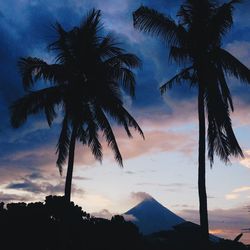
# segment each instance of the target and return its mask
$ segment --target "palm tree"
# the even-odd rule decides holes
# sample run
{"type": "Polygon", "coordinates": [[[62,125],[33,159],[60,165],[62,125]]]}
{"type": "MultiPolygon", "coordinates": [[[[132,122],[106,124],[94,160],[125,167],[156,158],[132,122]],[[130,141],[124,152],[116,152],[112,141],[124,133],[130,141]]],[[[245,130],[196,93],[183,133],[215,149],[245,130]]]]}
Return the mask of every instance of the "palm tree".
{"type": "Polygon", "coordinates": [[[27,57],[19,59],[19,67],[26,95],[15,102],[11,107],[11,125],[16,128],[21,126],[26,120],[29,115],[44,112],[49,126],[53,123],[54,119],[58,113],[62,114],[62,127],[57,146],[57,155],[58,153],[57,165],[61,174],[63,165],[68,157],[68,163],[65,188],[65,198],[70,201],[75,147],[77,140],[90,148],[95,158],[100,161],[102,160],[102,147],[99,137],[99,131],[103,132],[103,135],[114,153],[115,159],[122,167],[122,156],[119,150],[112,128],[110,118],[112,118],[112,123],[116,122],[124,127],[128,136],[131,137],[130,127],[135,128],[143,138],[143,132],[135,120],[125,108],[123,104],[122,97],[123,90],[127,91],[130,96],[134,97],[135,79],[134,73],[131,70],[140,66],[140,60],[134,55],[126,52],[118,46],[112,35],[101,36],[102,26],[100,23],[101,11],[93,9],[84,19],[79,27],[75,27],[69,31],[65,31],[59,23],[55,24],[55,29],[58,36],[57,40],[48,46],[55,54],[55,63],[50,64],[38,58],[27,57]],[[34,89],[34,85],[40,79],[50,84],[42,89],[34,89]]]}
{"type": "Polygon", "coordinates": [[[172,18],[147,7],[142,6],[133,13],[134,27],[139,30],[161,38],[169,49],[169,58],[183,68],[180,72],[167,82],[160,87],[162,95],[164,93],[174,85],[186,82],[192,87],[198,88],[198,108],[199,130],[198,183],[200,209],[200,222],[203,239],[208,240],[208,231],[207,198],[206,191],[205,176],[206,170],[205,166],[206,156],[206,121],[205,117],[207,114],[207,135],[208,157],[212,166],[214,159],[214,154],[218,155],[220,159],[227,163],[231,155],[243,157],[243,153],[237,141],[233,131],[229,112],[233,111],[233,104],[231,94],[227,84],[226,75],[233,76],[244,82],[250,83],[250,72],[248,68],[222,47],[222,37],[231,29],[233,22],[233,16],[234,4],[239,3],[241,0],[232,0],[227,3],[220,5],[211,0],[186,0],[180,7],[177,15],[178,23],[172,18]]]}

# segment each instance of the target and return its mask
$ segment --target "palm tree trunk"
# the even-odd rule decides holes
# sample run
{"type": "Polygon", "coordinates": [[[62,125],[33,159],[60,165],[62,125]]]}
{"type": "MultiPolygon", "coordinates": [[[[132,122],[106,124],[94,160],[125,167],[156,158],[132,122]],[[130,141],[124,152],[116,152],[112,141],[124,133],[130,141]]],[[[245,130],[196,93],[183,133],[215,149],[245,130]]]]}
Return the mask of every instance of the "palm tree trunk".
{"type": "Polygon", "coordinates": [[[205,241],[208,241],[209,232],[208,225],[207,199],[206,188],[206,167],[205,163],[206,145],[205,138],[206,140],[206,129],[205,118],[204,97],[204,90],[203,86],[199,85],[198,107],[199,125],[199,148],[198,165],[199,163],[198,170],[198,179],[199,201],[200,205],[199,209],[200,215],[200,220],[201,230],[202,236],[205,241]]]}
{"type": "Polygon", "coordinates": [[[71,196],[72,178],[73,174],[74,158],[75,149],[76,137],[76,130],[74,126],[72,132],[71,137],[69,149],[68,164],[66,179],[65,188],[65,197],[66,201],[70,202],[71,196]]]}

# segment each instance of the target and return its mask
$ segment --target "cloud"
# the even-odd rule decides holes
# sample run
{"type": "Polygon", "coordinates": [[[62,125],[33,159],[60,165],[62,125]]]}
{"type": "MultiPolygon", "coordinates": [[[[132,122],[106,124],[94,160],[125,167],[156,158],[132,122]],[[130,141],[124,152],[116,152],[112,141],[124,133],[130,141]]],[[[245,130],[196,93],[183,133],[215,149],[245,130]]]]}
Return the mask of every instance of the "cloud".
{"type": "MultiPolygon", "coordinates": [[[[111,212],[107,209],[103,209],[98,212],[91,213],[91,216],[93,216],[97,218],[102,218],[110,220],[110,219],[116,214],[111,212]]],[[[123,216],[126,221],[130,221],[132,222],[137,220],[137,218],[132,215],[123,214],[120,216],[123,216]]]]}
{"type": "Polygon", "coordinates": [[[237,188],[232,191],[233,193],[237,193],[241,192],[250,191],[250,186],[244,186],[237,188]]]}
{"type": "Polygon", "coordinates": [[[131,171],[124,171],[124,173],[131,175],[135,174],[135,172],[131,171]]]}
{"type": "MultiPolygon", "coordinates": [[[[26,191],[35,194],[43,194],[47,195],[50,194],[54,195],[58,194],[62,195],[64,190],[64,181],[58,182],[60,183],[52,184],[50,183],[45,181],[39,182],[36,181],[36,182],[31,181],[31,180],[26,179],[21,182],[13,182],[9,184],[4,188],[6,189],[10,189],[26,191]]],[[[77,193],[82,194],[85,192],[81,189],[77,188],[76,187],[73,183],[72,188],[72,193],[77,193]]]]}
{"type": "MultiPolygon", "coordinates": [[[[3,149],[0,153],[0,183],[7,183],[21,177],[22,178],[33,173],[33,177],[32,175],[31,178],[37,179],[41,177],[45,177],[48,179],[55,179],[59,180],[60,176],[56,163],[57,155],[55,154],[56,148],[56,144],[57,140],[56,135],[57,133],[53,135],[53,138],[49,138],[49,140],[42,140],[44,141],[39,143],[36,141],[32,142],[35,136],[41,136],[46,139],[48,137],[42,135],[41,131],[36,131],[34,135],[25,137],[25,142],[22,138],[14,143],[8,143],[6,142],[2,149],[3,149]]],[[[75,156],[75,165],[92,165],[96,162],[89,149],[81,145],[77,145],[75,156]]],[[[67,164],[65,164],[63,175],[64,177],[66,174],[66,170],[67,164]]],[[[75,178],[79,180],[87,179],[85,177],[81,177],[79,176],[75,178]]],[[[52,133],[52,131],[48,131],[52,133]]]]}
{"type": "Polygon", "coordinates": [[[250,18],[246,10],[248,10],[250,8],[250,4],[249,1],[243,1],[242,4],[238,5],[236,5],[235,15],[234,21],[235,19],[235,24],[242,33],[250,27],[250,18]]]}
{"type": "Polygon", "coordinates": [[[241,159],[240,162],[244,167],[250,168],[250,150],[245,150],[244,152],[245,158],[241,159]]]}
{"type": "Polygon", "coordinates": [[[27,202],[31,200],[32,200],[32,196],[26,196],[14,194],[10,194],[3,192],[0,191],[0,202],[8,203],[13,202],[27,202]]]}
{"type": "MultiPolygon", "coordinates": [[[[45,196],[50,195],[64,195],[64,191],[65,183],[63,179],[55,181],[55,177],[51,176],[47,178],[39,173],[35,172],[35,173],[27,175],[20,179],[20,178],[15,181],[13,181],[6,185],[1,185],[1,190],[3,190],[5,194],[1,197],[6,201],[15,201],[15,196],[17,201],[22,200],[31,202],[31,201],[44,199],[45,196]]],[[[82,197],[85,193],[84,189],[78,188],[73,182],[72,187],[72,195],[75,197],[82,197]]]]}
{"type": "Polygon", "coordinates": [[[250,191],[249,193],[250,189],[250,186],[240,186],[242,187],[235,188],[235,189],[231,191],[231,193],[225,195],[226,200],[235,200],[239,198],[240,198],[242,192],[243,193],[247,193],[247,191],[249,195],[250,191]]]}
{"type": "Polygon", "coordinates": [[[197,114],[196,100],[195,98],[187,100],[178,100],[178,102],[171,97],[166,96],[164,99],[165,104],[159,105],[160,106],[154,105],[150,107],[144,107],[134,108],[132,112],[137,119],[140,125],[144,131],[164,131],[168,130],[172,132],[176,131],[176,129],[181,128],[192,125],[198,125],[197,114]]]}
{"type": "Polygon", "coordinates": [[[40,193],[42,189],[41,188],[40,186],[35,183],[29,182],[31,181],[25,181],[27,182],[12,183],[6,186],[6,189],[14,189],[23,190],[35,193],[40,193]]]}
{"type": "Polygon", "coordinates": [[[226,47],[226,49],[238,59],[245,64],[245,65],[249,67],[250,65],[250,42],[248,41],[240,41],[236,40],[232,42],[227,44],[226,47]]]}
{"type": "Polygon", "coordinates": [[[226,194],[225,196],[226,200],[234,200],[238,199],[239,195],[238,194],[234,194],[230,193],[231,194],[226,194]]]}
{"type": "Polygon", "coordinates": [[[140,202],[144,200],[152,199],[152,196],[149,194],[145,192],[132,192],[131,194],[131,198],[137,202],[139,203],[140,202]]]}
{"type": "Polygon", "coordinates": [[[109,211],[110,210],[104,209],[98,212],[91,213],[91,215],[97,218],[101,218],[108,219],[110,220],[114,214],[113,214],[109,211]]]}
{"type": "Polygon", "coordinates": [[[236,112],[232,113],[232,120],[233,120],[236,127],[240,127],[250,125],[250,121],[249,104],[249,86],[246,86],[245,93],[248,98],[247,100],[243,94],[243,98],[239,98],[238,95],[235,99],[234,97],[235,111],[236,112]]]}
{"type": "MultiPolygon", "coordinates": [[[[197,189],[196,187],[188,184],[180,183],[174,183],[164,184],[160,183],[146,182],[140,182],[142,183],[137,183],[138,186],[151,186],[157,188],[162,187],[160,188],[164,188],[165,191],[170,192],[180,192],[185,189],[185,190],[190,189],[197,189]]],[[[210,198],[214,198],[212,197],[207,197],[210,198]]]]}
{"type": "Polygon", "coordinates": [[[142,186],[148,185],[151,186],[165,187],[169,187],[173,188],[171,187],[177,188],[186,187],[190,187],[189,185],[182,183],[173,183],[165,184],[159,183],[147,182],[144,182],[136,184],[142,186]]]}
{"type": "Polygon", "coordinates": [[[210,232],[208,233],[213,234],[219,236],[223,236],[224,235],[224,231],[221,229],[212,229],[208,231],[210,232]]]}
{"type": "Polygon", "coordinates": [[[129,221],[134,222],[139,220],[133,215],[129,214],[128,214],[122,214],[122,215],[126,221],[129,221]]]}
{"type": "Polygon", "coordinates": [[[85,181],[92,180],[92,178],[80,176],[74,176],[74,178],[73,176],[74,180],[82,180],[80,181],[84,180],[85,181]]]}
{"type": "Polygon", "coordinates": [[[137,109],[133,112],[140,126],[144,132],[145,138],[145,142],[137,133],[133,133],[133,137],[131,141],[124,132],[122,127],[116,127],[114,129],[120,149],[124,159],[129,159],[145,155],[162,152],[180,152],[187,156],[193,153],[197,146],[197,139],[194,135],[196,132],[196,114],[193,102],[180,101],[178,106],[174,101],[170,103],[171,112],[166,112],[164,109],[156,107],[137,109]],[[189,133],[186,132],[187,128],[189,129],[189,133]],[[182,109],[184,105],[186,109],[182,109]]]}
{"type": "Polygon", "coordinates": [[[130,140],[124,136],[119,136],[117,140],[120,146],[121,151],[124,159],[129,159],[137,157],[144,155],[162,152],[180,152],[187,153],[194,148],[187,145],[192,143],[192,135],[176,133],[165,131],[167,132],[159,131],[145,131],[145,142],[138,136],[134,136],[133,140],[130,140]]]}

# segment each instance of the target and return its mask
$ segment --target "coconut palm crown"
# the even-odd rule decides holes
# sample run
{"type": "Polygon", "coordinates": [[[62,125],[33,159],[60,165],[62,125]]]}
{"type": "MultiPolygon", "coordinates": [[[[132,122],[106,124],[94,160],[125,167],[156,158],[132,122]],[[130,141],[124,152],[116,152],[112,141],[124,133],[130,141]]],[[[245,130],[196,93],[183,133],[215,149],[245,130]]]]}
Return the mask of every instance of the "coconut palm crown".
{"type": "Polygon", "coordinates": [[[207,199],[205,181],[206,121],[207,119],[207,137],[208,157],[212,166],[214,159],[214,154],[217,154],[224,162],[228,163],[230,156],[243,157],[243,153],[238,143],[232,128],[230,114],[234,109],[231,94],[227,82],[227,76],[232,76],[246,83],[250,83],[250,72],[248,68],[222,47],[222,39],[232,27],[233,23],[233,15],[234,5],[241,2],[240,0],[233,0],[220,5],[216,1],[208,0],[187,0],[181,5],[177,15],[178,23],[172,18],[146,6],[142,6],[133,13],[134,27],[139,30],[161,39],[169,49],[169,59],[184,69],[160,87],[162,95],[176,84],[186,83],[193,87],[198,88],[198,106],[199,128],[198,182],[200,206],[200,221],[203,238],[208,240],[208,230],[207,199]]]}
{"type": "Polygon", "coordinates": [[[75,146],[77,141],[88,146],[96,159],[102,161],[102,147],[100,139],[100,132],[102,132],[105,139],[114,153],[115,159],[122,167],[122,156],[119,150],[115,136],[112,129],[112,124],[115,122],[123,126],[128,136],[132,137],[130,130],[131,126],[143,136],[143,132],[135,120],[125,108],[122,99],[123,91],[126,91],[130,96],[134,97],[135,87],[135,76],[132,69],[139,67],[141,63],[136,55],[128,53],[120,48],[112,35],[101,36],[102,32],[102,26],[100,22],[101,11],[93,9],[85,17],[79,27],[75,27],[71,30],[67,31],[57,22],[55,28],[58,37],[56,41],[49,45],[49,49],[55,54],[55,63],[49,64],[41,59],[30,57],[20,59],[18,64],[22,78],[23,86],[26,91],[26,95],[18,100],[10,107],[11,113],[11,124],[16,128],[21,126],[26,120],[28,116],[41,112],[45,113],[49,127],[51,125],[59,112],[62,116],[61,130],[57,146],[57,165],[61,173],[64,164],[68,157],[68,163],[65,188],[65,197],[70,202],[75,146]],[[34,88],[38,80],[42,80],[47,83],[47,87],[38,90],[34,88]]]}

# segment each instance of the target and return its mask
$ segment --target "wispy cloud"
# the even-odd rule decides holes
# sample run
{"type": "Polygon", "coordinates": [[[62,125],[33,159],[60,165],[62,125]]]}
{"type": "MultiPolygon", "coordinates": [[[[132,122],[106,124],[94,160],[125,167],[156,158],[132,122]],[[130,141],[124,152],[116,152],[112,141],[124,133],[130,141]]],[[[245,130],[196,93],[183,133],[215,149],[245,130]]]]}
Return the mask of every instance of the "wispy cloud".
{"type": "Polygon", "coordinates": [[[130,214],[124,214],[122,215],[126,221],[128,221],[135,222],[139,220],[134,216],[130,214]]]}
{"type": "Polygon", "coordinates": [[[249,67],[250,65],[250,42],[248,41],[238,41],[236,40],[231,43],[229,43],[226,45],[226,49],[247,66],[249,67]]]}
{"type": "Polygon", "coordinates": [[[242,194],[242,193],[246,193],[245,196],[250,194],[250,186],[243,186],[236,188],[231,191],[230,193],[225,195],[226,200],[235,200],[240,198],[242,194]]]}
{"type": "Polygon", "coordinates": [[[14,194],[10,194],[0,191],[0,201],[5,203],[16,202],[28,202],[34,199],[33,198],[32,196],[27,196],[14,194]]]}
{"type": "Polygon", "coordinates": [[[242,165],[248,168],[250,168],[250,150],[245,150],[244,152],[245,158],[241,159],[240,162],[242,165]]]}
{"type": "Polygon", "coordinates": [[[226,194],[225,197],[226,200],[234,200],[238,199],[239,195],[237,194],[229,193],[231,194],[226,194]]]}
{"type": "Polygon", "coordinates": [[[97,212],[91,213],[91,215],[97,218],[111,219],[114,214],[113,214],[107,209],[102,209],[101,211],[97,212]]]}
{"type": "Polygon", "coordinates": [[[243,192],[250,191],[250,186],[244,186],[237,188],[232,191],[234,193],[238,193],[243,192]]]}
{"type": "Polygon", "coordinates": [[[132,192],[131,194],[131,198],[137,202],[139,203],[140,202],[146,199],[152,199],[152,196],[149,194],[145,192],[132,192]]]}
{"type": "MultiPolygon", "coordinates": [[[[45,195],[49,194],[56,195],[62,195],[64,190],[64,181],[54,184],[52,184],[49,182],[44,181],[40,182],[34,182],[30,180],[26,179],[21,182],[13,182],[9,184],[4,189],[20,190],[28,192],[35,195],[36,194],[41,194],[45,195]]],[[[72,187],[72,193],[75,193],[84,194],[84,192],[82,189],[76,188],[76,186],[74,184],[72,187]]]]}

